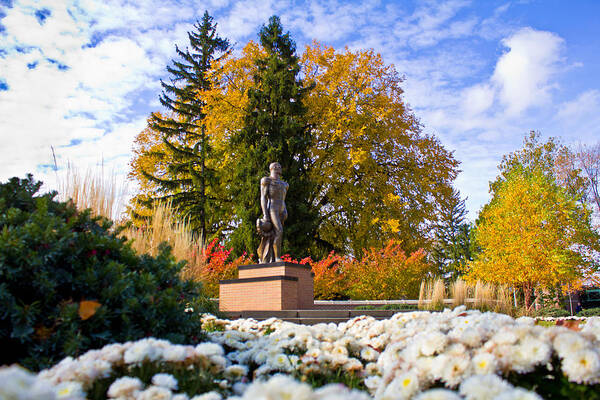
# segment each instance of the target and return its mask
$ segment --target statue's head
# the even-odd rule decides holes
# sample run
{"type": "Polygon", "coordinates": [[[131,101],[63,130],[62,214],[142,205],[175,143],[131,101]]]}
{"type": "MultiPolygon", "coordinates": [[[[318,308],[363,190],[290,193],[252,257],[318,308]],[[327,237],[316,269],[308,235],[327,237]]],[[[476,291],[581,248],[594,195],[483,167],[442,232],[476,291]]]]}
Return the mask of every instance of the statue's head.
{"type": "Polygon", "coordinates": [[[275,173],[281,176],[282,172],[282,170],[281,166],[278,162],[274,162],[269,165],[269,169],[272,175],[275,173]]]}

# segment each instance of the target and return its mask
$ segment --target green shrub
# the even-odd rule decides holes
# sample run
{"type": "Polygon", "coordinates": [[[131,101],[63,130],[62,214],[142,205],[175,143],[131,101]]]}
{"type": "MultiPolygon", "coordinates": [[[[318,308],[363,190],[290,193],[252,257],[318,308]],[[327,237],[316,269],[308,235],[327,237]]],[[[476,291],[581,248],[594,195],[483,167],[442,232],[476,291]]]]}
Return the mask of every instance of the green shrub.
{"type": "Polygon", "coordinates": [[[72,204],[54,201],[55,192],[35,197],[41,185],[29,175],[26,180],[13,178],[7,183],[0,184],[0,335],[3,343],[2,364],[17,362],[33,370],[51,365],[68,355],[76,356],[88,350],[113,342],[123,342],[149,336],[167,339],[175,343],[193,343],[202,339],[198,313],[210,306],[204,301],[198,284],[180,281],[178,274],[184,263],[175,262],[167,246],[162,246],[157,257],[137,256],[128,244],[114,232],[109,231],[112,222],[101,217],[90,217],[89,209],[80,213],[72,204]],[[195,313],[185,312],[186,307],[192,307],[195,313]]]}
{"type": "Polygon", "coordinates": [[[596,307],[594,308],[584,309],[577,314],[578,316],[585,317],[600,316],[600,307],[596,307]]]}
{"type": "Polygon", "coordinates": [[[535,316],[538,317],[553,317],[557,318],[562,317],[567,317],[571,315],[570,312],[564,309],[551,306],[550,307],[546,307],[542,308],[541,309],[536,311],[535,316]]]}

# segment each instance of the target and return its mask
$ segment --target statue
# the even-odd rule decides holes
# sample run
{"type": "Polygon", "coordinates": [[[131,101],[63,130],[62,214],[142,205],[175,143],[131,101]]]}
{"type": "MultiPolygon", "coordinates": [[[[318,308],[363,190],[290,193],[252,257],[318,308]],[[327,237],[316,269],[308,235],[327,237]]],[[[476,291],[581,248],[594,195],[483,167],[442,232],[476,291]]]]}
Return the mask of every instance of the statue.
{"type": "Polygon", "coordinates": [[[285,203],[285,198],[289,185],[281,179],[282,170],[281,166],[277,161],[269,165],[270,175],[261,179],[260,184],[260,203],[263,214],[262,218],[257,219],[257,230],[261,238],[261,242],[257,251],[260,264],[281,261],[281,254],[283,231],[283,224],[287,217],[287,211],[285,203]]]}

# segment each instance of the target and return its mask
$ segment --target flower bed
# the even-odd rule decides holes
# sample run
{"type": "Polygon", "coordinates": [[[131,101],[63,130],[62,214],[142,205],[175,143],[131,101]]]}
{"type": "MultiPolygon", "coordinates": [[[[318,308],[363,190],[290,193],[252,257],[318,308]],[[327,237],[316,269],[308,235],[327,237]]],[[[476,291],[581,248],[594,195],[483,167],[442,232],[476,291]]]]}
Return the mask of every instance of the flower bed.
{"type": "Polygon", "coordinates": [[[148,338],[135,342],[108,345],[101,349],[88,352],[77,359],[68,358],[35,376],[15,367],[0,369],[0,397],[37,398],[45,393],[57,393],[59,398],[89,398],[188,399],[218,399],[227,398],[258,399],[451,399],[599,399],[600,387],[600,318],[590,318],[579,332],[565,328],[537,326],[532,318],[514,319],[503,314],[483,313],[458,307],[454,311],[398,313],[388,320],[377,321],[371,317],[358,317],[341,324],[303,326],[272,319],[260,322],[252,320],[220,320],[210,315],[203,316],[203,326],[210,341],[196,346],[172,344],[166,341],[148,338]]]}

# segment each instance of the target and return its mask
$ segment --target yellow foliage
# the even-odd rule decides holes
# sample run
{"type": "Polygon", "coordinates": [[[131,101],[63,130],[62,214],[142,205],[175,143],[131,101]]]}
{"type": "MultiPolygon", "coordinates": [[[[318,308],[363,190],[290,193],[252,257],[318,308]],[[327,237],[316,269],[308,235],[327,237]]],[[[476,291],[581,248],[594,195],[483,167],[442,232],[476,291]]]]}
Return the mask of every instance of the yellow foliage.
{"type": "Polygon", "coordinates": [[[589,260],[580,249],[580,229],[585,213],[565,192],[541,172],[526,172],[518,170],[509,174],[506,179],[497,189],[491,203],[482,210],[474,239],[482,251],[475,260],[467,265],[469,279],[504,284],[524,288],[527,296],[538,285],[544,287],[576,284],[582,277],[582,268],[589,266],[589,260]]]}

